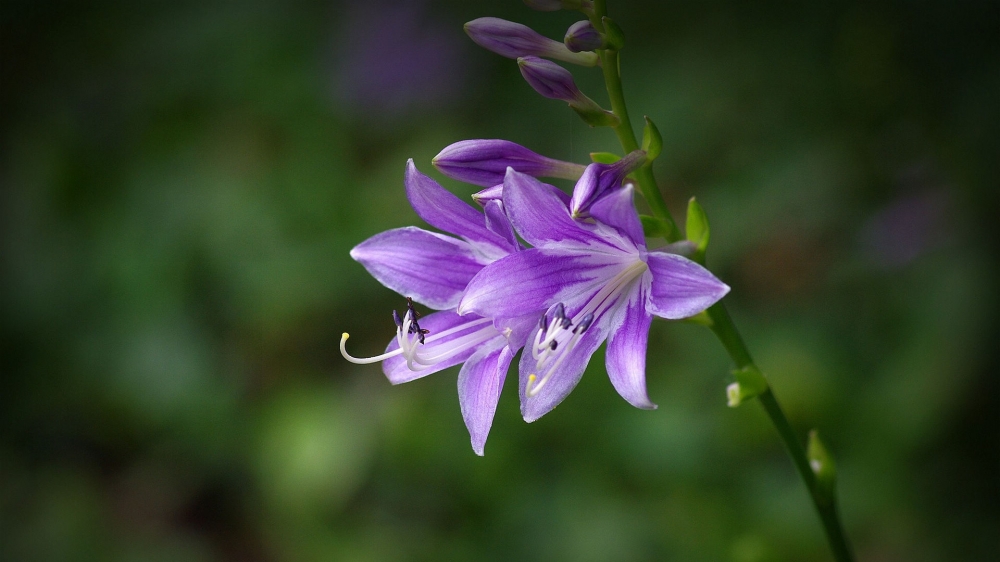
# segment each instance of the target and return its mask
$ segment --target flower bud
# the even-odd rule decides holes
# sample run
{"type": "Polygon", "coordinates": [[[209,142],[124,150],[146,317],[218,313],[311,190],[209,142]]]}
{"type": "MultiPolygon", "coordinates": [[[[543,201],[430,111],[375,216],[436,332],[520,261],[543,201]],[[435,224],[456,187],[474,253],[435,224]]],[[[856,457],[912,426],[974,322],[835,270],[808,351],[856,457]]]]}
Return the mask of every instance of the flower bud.
{"type": "Polygon", "coordinates": [[[592,1],[588,0],[523,0],[528,7],[538,11],[557,11],[561,9],[570,10],[577,10],[592,9],[593,5],[592,1]]]}
{"type": "Polygon", "coordinates": [[[613,113],[603,109],[598,104],[581,92],[575,84],[571,72],[554,63],[537,57],[529,57],[517,58],[522,75],[532,88],[541,95],[548,98],[566,101],[573,110],[577,112],[585,122],[592,126],[616,126],[619,122],[618,117],[613,113]]]}
{"type": "Polygon", "coordinates": [[[570,205],[571,214],[575,217],[586,217],[590,206],[613,189],[621,187],[625,177],[643,165],[646,161],[646,153],[639,149],[630,153],[623,158],[611,164],[594,163],[587,166],[585,171],[575,185],[570,205]]]}
{"type": "Polygon", "coordinates": [[[604,48],[605,44],[604,38],[591,23],[588,19],[573,24],[568,29],[564,38],[564,43],[571,52],[591,51],[604,48]]]}
{"type": "Polygon", "coordinates": [[[828,505],[834,501],[834,493],[836,482],[836,467],[833,458],[821,440],[817,430],[810,430],[807,448],[807,455],[811,469],[816,476],[818,501],[828,505]]]}
{"type": "Polygon", "coordinates": [[[595,53],[573,53],[562,43],[545,37],[524,25],[498,18],[484,17],[465,23],[465,31],[473,41],[484,48],[505,57],[514,59],[527,56],[546,57],[585,66],[595,66],[600,60],[595,53]]]}
{"type": "Polygon", "coordinates": [[[529,56],[516,59],[522,75],[532,88],[544,97],[561,100],[569,103],[580,102],[585,96],[576,85],[572,75],[569,71],[555,63],[537,57],[529,56]]]}
{"type": "Polygon", "coordinates": [[[433,165],[446,176],[463,182],[486,187],[502,184],[508,167],[525,174],[535,177],[552,177],[575,180],[579,178],[585,169],[583,165],[552,159],[538,154],[520,145],[509,141],[497,139],[476,139],[460,141],[446,147],[432,160],[433,165]]]}
{"type": "Polygon", "coordinates": [[[736,381],[727,386],[727,402],[729,407],[736,407],[746,401],[756,397],[767,391],[769,387],[767,382],[760,370],[754,366],[752,365],[733,371],[736,381]]]}

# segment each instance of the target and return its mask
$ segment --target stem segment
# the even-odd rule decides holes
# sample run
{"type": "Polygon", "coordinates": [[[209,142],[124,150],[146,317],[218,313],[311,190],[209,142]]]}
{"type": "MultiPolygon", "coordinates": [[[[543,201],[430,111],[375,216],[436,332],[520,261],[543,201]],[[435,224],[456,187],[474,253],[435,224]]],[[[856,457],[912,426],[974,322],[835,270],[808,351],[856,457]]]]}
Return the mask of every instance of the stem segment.
{"type": "MultiPolygon", "coordinates": [[[[840,521],[835,498],[824,496],[819,487],[803,447],[770,387],[757,397],[779,434],[799,474],[807,488],[815,508],[820,516],[834,559],[840,562],[853,562],[853,557],[840,521]]],[[[639,147],[630,121],[622,88],[618,51],[607,49],[599,51],[605,81],[613,112],[618,116],[620,123],[614,130],[626,155],[639,147]]],[[[707,310],[712,322],[711,328],[738,368],[756,367],[746,346],[723,303],[718,302],[707,310]]],[[[653,215],[666,223],[670,229],[667,239],[671,243],[681,239],[681,234],[674,221],[656,184],[651,165],[647,164],[635,173],[640,190],[650,207],[653,215]]],[[[604,31],[602,18],[606,15],[606,0],[595,0],[591,21],[599,31],[604,31]]]]}

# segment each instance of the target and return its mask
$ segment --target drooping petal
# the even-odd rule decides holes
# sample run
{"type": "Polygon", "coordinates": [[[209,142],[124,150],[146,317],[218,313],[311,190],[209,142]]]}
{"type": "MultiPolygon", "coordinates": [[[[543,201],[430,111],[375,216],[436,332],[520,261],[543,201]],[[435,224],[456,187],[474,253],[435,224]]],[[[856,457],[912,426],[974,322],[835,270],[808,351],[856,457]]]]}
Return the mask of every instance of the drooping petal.
{"type": "Polygon", "coordinates": [[[598,221],[614,228],[628,239],[635,248],[645,248],[645,240],[642,225],[634,205],[634,189],[630,185],[621,189],[611,192],[596,202],[590,209],[591,216],[598,221]]]}
{"type": "Polygon", "coordinates": [[[571,217],[563,197],[556,195],[559,189],[509,168],[504,180],[503,197],[504,207],[515,229],[521,237],[534,247],[552,243],[575,243],[585,245],[604,245],[604,240],[594,234],[590,226],[575,220],[571,217]]]}
{"type": "Polygon", "coordinates": [[[380,233],[363,242],[350,251],[352,258],[361,263],[373,277],[388,288],[434,309],[447,309],[456,307],[468,283],[485,265],[472,249],[468,242],[413,227],[405,227],[380,233]]]}
{"type": "Polygon", "coordinates": [[[509,365],[514,354],[501,337],[484,345],[465,362],[459,374],[457,382],[461,411],[470,436],[473,449],[476,454],[482,456],[489,431],[492,424],[509,365]]]}
{"type": "MultiPolygon", "coordinates": [[[[428,330],[427,343],[422,350],[428,355],[435,355],[447,350],[462,338],[468,338],[470,334],[485,332],[484,336],[494,336],[480,346],[470,347],[437,363],[431,367],[415,371],[408,368],[406,358],[400,355],[388,358],[382,362],[383,372],[392,384],[400,384],[414,380],[466,361],[480,348],[495,341],[505,345],[506,341],[489,323],[483,323],[481,318],[473,315],[460,316],[453,311],[438,311],[419,319],[420,328],[428,330]],[[466,324],[468,329],[458,329],[449,335],[431,340],[435,335],[457,328],[466,324]],[[488,333],[487,328],[495,333],[488,333]]],[[[393,352],[399,349],[398,341],[394,338],[387,347],[385,353],[393,352]]]]}
{"type": "Polygon", "coordinates": [[[460,236],[473,243],[489,245],[499,251],[500,255],[507,252],[502,251],[507,245],[503,237],[488,229],[485,224],[483,214],[441,186],[431,178],[421,173],[410,158],[407,163],[404,182],[409,202],[418,215],[429,224],[444,231],[460,236]]]}
{"type": "Polygon", "coordinates": [[[485,221],[486,226],[489,230],[502,238],[505,243],[504,249],[507,254],[521,249],[512,226],[503,208],[502,202],[498,200],[493,200],[488,202],[484,205],[485,221]]]}
{"type": "Polygon", "coordinates": [[[532,374],[537,377],[541,376],[536,370],[536,361],[527,350],[522,355],[519,367],[519,391],[521,402],[521,411],[524,421],[531,423],[553,409],[566,398],[579,382],[594,352],[600,347],[607,335],[608,327],[606,322],[595,322],[583,335],[559,366],[553,371],[543,387],[533,396],[527,396],[527,387],[532,374]]]}
{"type": "Polygon", "coordinates": [[[650,297],[648,305],[649,312],[658,316],[669,319],[678,319],[690,317],[704,310],[719,300],[730,290],[729,286],[722,282],[706,269],[693,261],[675,254],[653,251],[648,253],[647,261],[652,277],[650,297]]]}
{"type": "Polygon", "coordinates": [[[592,293],[621,269],[620,257],[603,254],[568,254],[541,248],[533,248],[510,255],[487,266],[471,280],[458,308],[461,314],[472,312],[490,318],[512,318],[534,313],[539,314],[558,300],[566,300],[573,295],[592,293]]]}
{"type": "Polygon", "coordinates": [[[649,279],[647,275],[636,281],[636,287],[612,325],[606,353],[606,368],[613,386],[623,398],[635,407],[645,409],[655,409],[656,405],[649,400],[646,388],[646,379],[645,372],[648,335],[652,317],[646,309],[649,279]]]}

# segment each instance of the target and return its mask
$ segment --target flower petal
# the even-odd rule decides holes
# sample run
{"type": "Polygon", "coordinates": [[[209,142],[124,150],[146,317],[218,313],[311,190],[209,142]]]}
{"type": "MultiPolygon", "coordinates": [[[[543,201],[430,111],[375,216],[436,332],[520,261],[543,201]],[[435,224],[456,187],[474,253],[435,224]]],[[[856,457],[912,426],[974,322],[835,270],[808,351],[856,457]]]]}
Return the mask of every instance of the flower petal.
{"type": "Polygon", "coordinates": [[[469,432],[473,449],[476,454],[482,456],[486,440],[494,418],[497,406],[509,365],[514,354],[501,337],[484,345],[465,362],[459,374],[457,384],[462,415],[469,432]]]}
{"type": "MultiPolygon", "coordinates": [[[[469,329],[465,330],[459,330],[449,335],[426,344],[427,351],[433,354],[435,349],[445,349],[452,341],[491,325],[478,322],[481,318],[474,315],[461,316],[450,310],[431,313],[419,320],[421,327],[429,331],[428,337],[465,324],[470,324],[469,329]]],[[[472,355],[479,349],[493,342],[498,342],[502,345],[507,342],[497,331],[496,337],[478,346],[466,350],[438,363],[431,367],[417,371],[410,370],[404,357],[400,355],[389,358],[382,362],[383,372],[392,384],[400,384],[420,378],[466,361],[472,355]]],[[[393,352],[399,349],[398,341],[394,338],[386,348],[386,353],[393,352]]]]}
{"type": "Polygon", "coordinates": [[[592,232],[588,225],[574,220],[570,214],[564,198],[556,194],[558,188],[544,183],[530,176],[509,168],[504,180],[503,197],[504,207],[515,229],[525,241],[534,246],[556,243],[574,242],[581,244],[603,243],[603,240],[592,232]]]}
{"type": "Polygon", "coordinates": [[[682,256],[655,251],[648,252],[647,261],[652,277],[651,291],[648,306],[649,313],[668,319],[678,319],[690,317],[704,310],[719,300],[731,289],[702,266],[682,256]]]}
{"type": "Polygon", "coordinates": [[[526,389],[531,375],[536,375],[536,361],[528,351],[522,353],[519,368],[519,391],[521,403],[521,412],[525,421],[531,423],[550,411],[563,401],[579,382],[593,354],[605,340],[608,332],[607,321],[594,323],[581,337],[573,349],[567,351],[568,355],[550,376],[543,387],[533,396],[527,396],[526,389]]]}
{"type": "Polygon", "coordinates": [[[631,296],[612,325],[606,353],[606,366],[609,377],[614,387],[623,398],[635,407],[645,409],[655,409],[656,405],[649,400],[646,388],[645,366],[648,337],[652,316],[646,309],[649,287],[649,277],[644,275],[638,284],[637,289],[631,296]]]}
{"type": "Polygon", "coordinates": [[[532,248],[505,257],[484,268],[469,283],[458,309],[461,314],[472,312],[490,318],[512,318],[530,314],[540,314],[558,300],[567,300],[569,296],[593,292],[621,269],[621,257],[604,254],[567,254],[541,248],[532,248]]]}
{"type": "Polygon", "coordinates": [[[634,189],[630,184],[622,188],[610,192],[592,205],[589,212],[592,217],[608,226],[614,227],[618,232],[627,237],[630,242],[637,248],[645,248],[645,239],[642,225],[634,204],[634,189]]]}
{"type": "Polygon", "coordinates": [[[404,183],[410,204],[419,216],[429,224],[444,231],[460,236],[474,243],[485,244],[500,250],[508,247],[504,238],[488,229],[485,222],[483,214],[441,186],[431,178],[419,172],[410,158],[407,163],[404,183]]]}
{"type": "Polygon", "coordinates": [[[503,207],[502,202],[498,200],[490,200],[484,206],[484,210],[486,221],[486,227],[493,233],[500,236],[506,244],[503,248],[509,253],[517,251],[521,249],[515,233],[509,219],[505,213],[503,207]]]}
{"type": "Polygon", "coordinates": [[[468,283],[484,266],[467,242],[414,227],[405,227],[380,233],[359,244],[351,252],[352,258],[361,263],[371,275],[386,287],[435,309],[450,309],[457,305],[468,283]]]}

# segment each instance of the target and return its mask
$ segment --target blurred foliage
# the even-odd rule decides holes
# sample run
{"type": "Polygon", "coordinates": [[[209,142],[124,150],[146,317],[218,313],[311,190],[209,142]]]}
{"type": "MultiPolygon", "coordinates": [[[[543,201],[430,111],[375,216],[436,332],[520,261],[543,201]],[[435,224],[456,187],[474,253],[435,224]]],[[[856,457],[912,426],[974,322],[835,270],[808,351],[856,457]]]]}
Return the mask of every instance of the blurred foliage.
{"type": "MultiPolygon", "coordinates": [[[[483,459],[472,454],[459,411],[453,369],[395,388],[374,367],[350,365],[338,356],[338,335],[348,329],[358,353],[378,352],[393,331],[388,312],[402,303],[347,256],[351,246],[386,228],[419,223],[402,194],[402,171],[410,156],[425,173],[439,148],[462,138],[508,138],[555,157],[586,162],[588,152],[616,149],[607,130],[589,130],[559,103],[535,97],[511,62],[472,48],[461,23],[482,15],[507,16],[559,38],[574,15],[533,13],[518,2],[90,2],[7,0],[0,5],[0,217],[2,232],[0,447],[0,558],[7,560],[562,560],[571,561],[682,560],[826,560],[821,529],[777,437],[756,404],[725,408],[726,357],[704,327],[658,321],[651,332],[648,379],[656,412],[633,410],[611,390],[598,353],[581,385],[565,403],[534,425],[521,422],[511,376],[483,459]]],[[[627,35],[622,71],[634,119],[648,113],[664,136],[656,173],[677,217],[695,194],[713,223],[709,265],[734,287],[729,305],[802,437],[817,426],[837,460],[843,515],[861,561],[997,560],[1000,513],[1000,387],[996,373],[998,250],[995,240],[1000,148],[1000,11],[995,2],[646,2],[611,2],[610,11],[627,35]]],[[[599,73],[576,69],[579,85],[601,101],[599,73]]],[[[474,188],[443,182],[464,197],[474,188]]]]}

